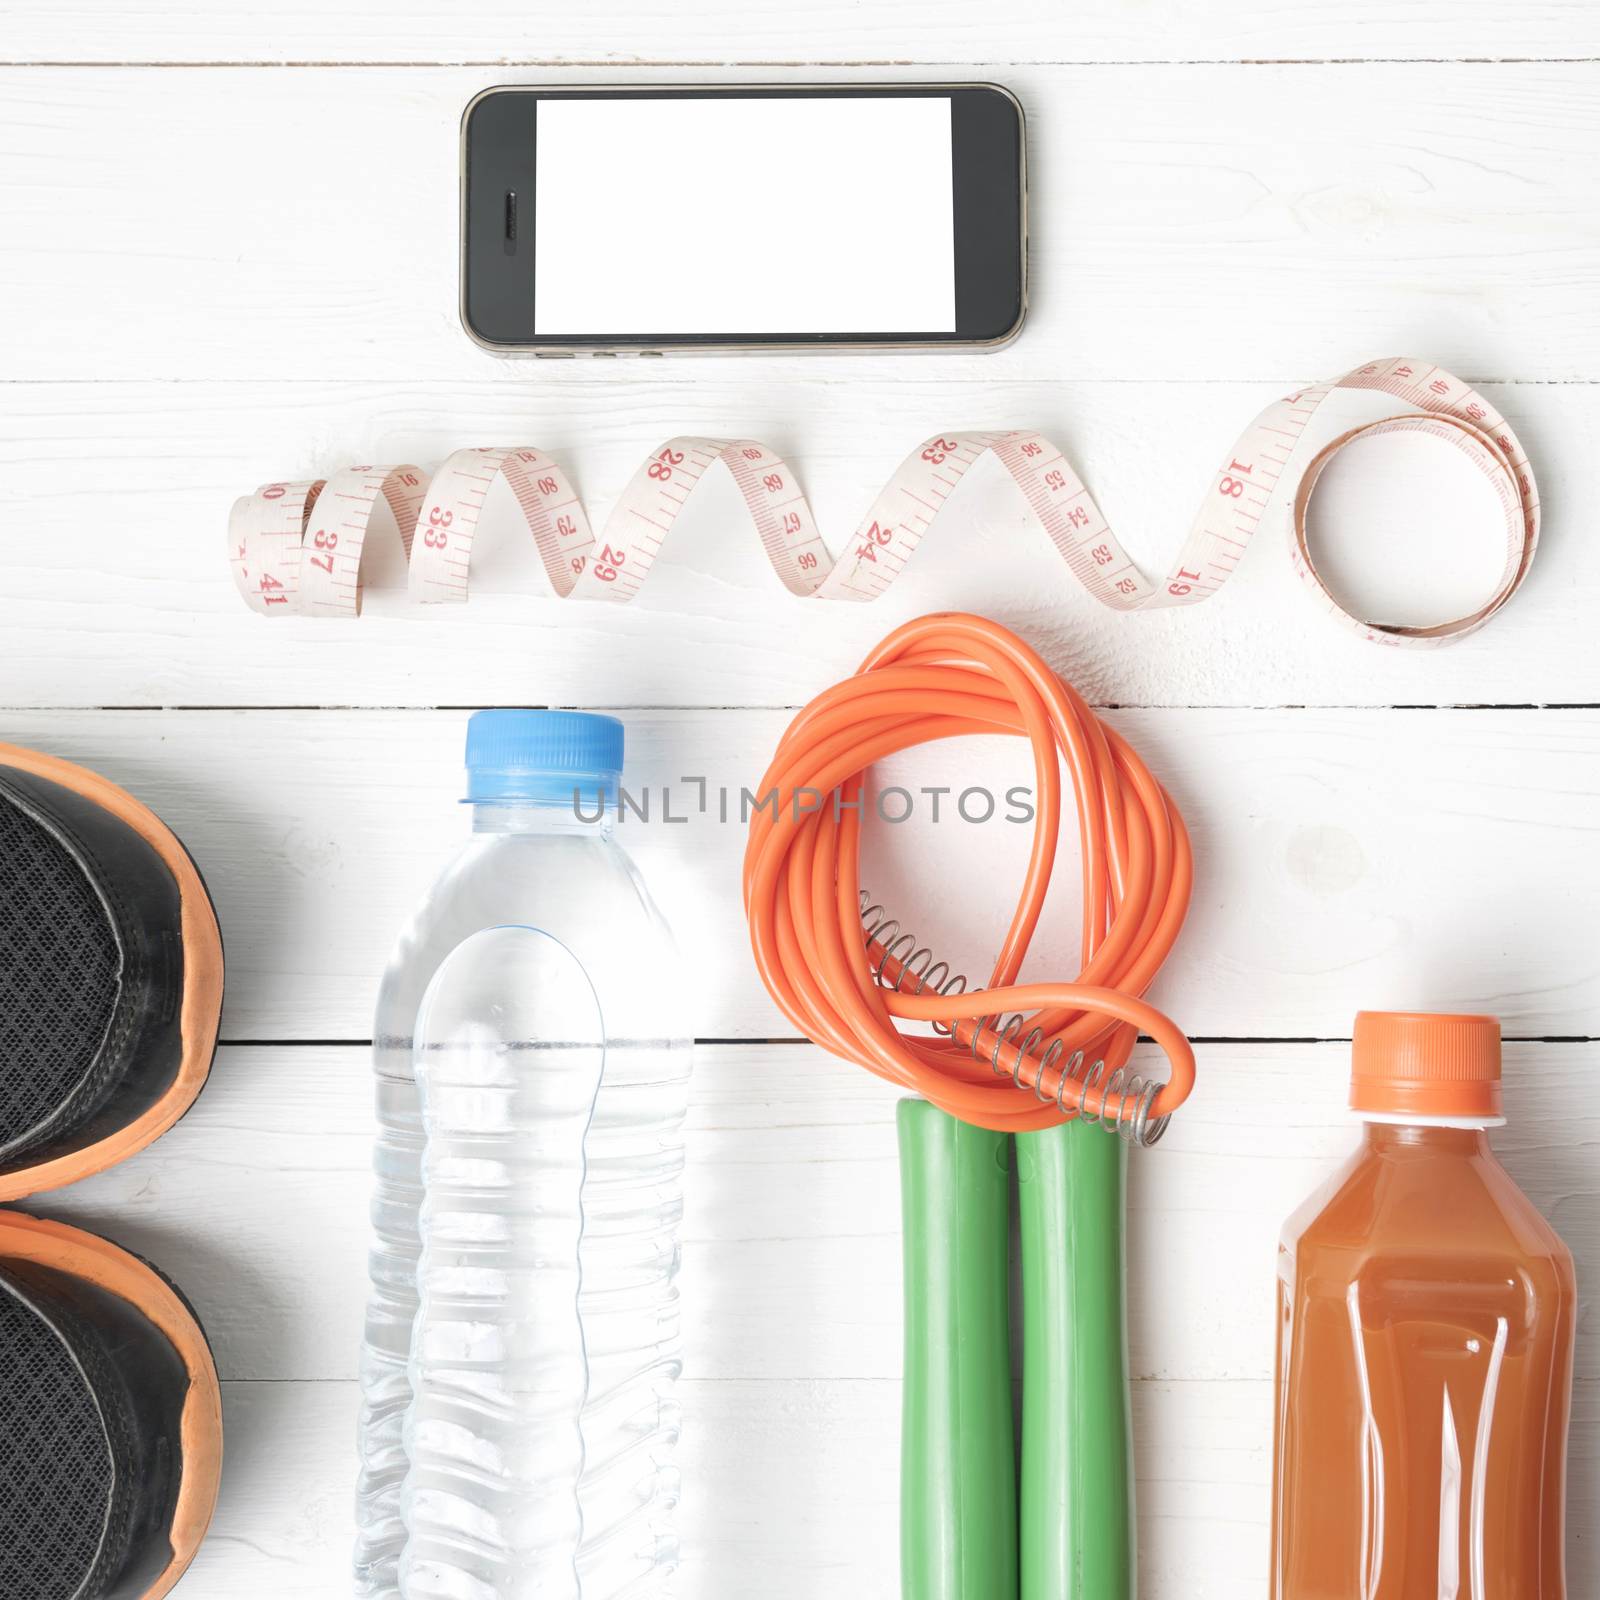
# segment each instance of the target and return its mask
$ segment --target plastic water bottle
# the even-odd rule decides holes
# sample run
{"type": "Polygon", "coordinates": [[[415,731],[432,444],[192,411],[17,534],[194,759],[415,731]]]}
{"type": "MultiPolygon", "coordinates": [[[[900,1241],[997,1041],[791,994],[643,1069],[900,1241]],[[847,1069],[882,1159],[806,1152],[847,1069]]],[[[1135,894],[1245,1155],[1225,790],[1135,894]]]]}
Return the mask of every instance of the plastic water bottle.
{"type": "MultiPolygon", "coordinates": [[[[580,1402],[578,1591],[583,1600],[667,1597],[676,1561],[675,1385],[680,1365],[676,1287],[689,1050],[684,984],[674,946],[632,863],[613,838],[610,822],[622,766],[622,727],[613,719],[572,712],[487,711],[471,718],[466,745],[472,836],[445,870],[401,937],[381,985],[374,1034],[378,1121],[371,1288],[363,1355],[355,1592],[369,1600],[393,1600],[412,1593],[401,1573],[409,1534],[402,1499],[418,1430],[437,1438],[432,1413],[413,1414],[412,1350],[422,1256],[424,1124],[413,1063],[423,999],[451,953],[487,930],[538,930],[584,973],[605,1029],[604,1063],[583,1149],[578,1305],[587,1390],[580,1402]]],[[[513,970],[530,959],[526,943],[478,959],[465,949],[451,966],[452,1021],[430,1008],[434,1037],[470,1044],[475,1023],[479,1065],[460,1055],[461,1071],[489,1070],[520,1033],[550,1039],[550,1025],[524,1016],[467,1016],[497,961],[513,970]]],[[[488,1488],[454,1497],[442,1514],[460,1519],[459,1542],[494,1536],[495,1503],[488,1488]]],[[[517,1297],[485,1299],[483,1319],[506,1335],[517,1297]]],[[[429,1548],[438,1548],[442,1499],[427,1500],[429,1548]]],[[[510,1231],[516,1219],[490,1210],[478,1224],[510,1231]]],[[[462,1587],[460,1594],[502,1597],[515,1589],[462,1587]]],[[[451,1194],[452,1229],[463,1228],[458,1192],[451,1194]]],[[[427,1480],[412,1481],[412,1507],[427,1480]]]]}
{"type": "Polygon", "coordinates": [[[500,927],[473,934],[446,957],[427,990],[417,1022],[414,1061],[425,1136],[417,1313],[410,1352],[412,1397],[403,1431],[408,1466],[400,1503],[406,1535],[400,1566],[401,1589],[410,1600],[466,1600],[485,1595],[578,1600],[581,1531],[582,1413],[588,1385],[580,1306],[584,1146],[605,1060],[604,1026],[593,987],[572,953],[550,935],[527,927],[500,927]]]}

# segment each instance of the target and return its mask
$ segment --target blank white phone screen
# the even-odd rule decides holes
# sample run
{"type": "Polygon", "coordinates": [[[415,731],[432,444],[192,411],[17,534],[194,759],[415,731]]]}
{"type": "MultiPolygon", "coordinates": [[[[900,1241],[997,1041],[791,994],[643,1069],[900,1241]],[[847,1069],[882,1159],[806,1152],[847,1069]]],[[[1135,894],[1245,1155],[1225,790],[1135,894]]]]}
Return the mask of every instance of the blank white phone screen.
{"type": "Polygon", "coordinates": [[[541,99],[536,114],[534,322],[537,335],[926,333],[956,331],[950,97],[743,98],[719,95],[705,98],[541,99]]]}

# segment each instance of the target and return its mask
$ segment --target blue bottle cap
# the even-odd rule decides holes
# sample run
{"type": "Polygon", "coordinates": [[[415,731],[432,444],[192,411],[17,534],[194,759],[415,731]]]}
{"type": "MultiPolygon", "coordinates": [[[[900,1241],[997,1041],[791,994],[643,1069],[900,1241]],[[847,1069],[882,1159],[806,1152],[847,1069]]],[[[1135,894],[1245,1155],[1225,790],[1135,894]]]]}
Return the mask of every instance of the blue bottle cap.
{"type": "Polygon", "coordinates": [[[585,808],[593,807],[596,797],[612,798],[623,767],[624,727],[618,719],[599,714],[557,710],[494,709],[477,712],[469,719],[466,744],[469,802],[533,802],[573,804],[575,791],[585,808]]]}

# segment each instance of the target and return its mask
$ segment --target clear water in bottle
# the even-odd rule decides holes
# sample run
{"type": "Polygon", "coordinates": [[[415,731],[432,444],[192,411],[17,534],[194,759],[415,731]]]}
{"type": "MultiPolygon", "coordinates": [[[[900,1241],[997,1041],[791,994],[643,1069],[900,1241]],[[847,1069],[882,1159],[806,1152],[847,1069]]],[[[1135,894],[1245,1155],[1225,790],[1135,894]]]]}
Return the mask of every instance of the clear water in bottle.
{"type": "Polygon", "coordinates": [[[428,989],[419,1014],[413,1059],[424,1128],[419,1304],[411,1343],[411,1401],[402,1434],[408,1463],[400,1504],[406,1535],[400,1566],[400,1589],[412,1600],[474,1600],[485,1595],[543,1600],[578,1600],[581,1535],[582,1409],[589,1385],[580,1310],[584,1148],[605,1059],[604,1025],[589,977],[564,945],[537,929],[505,926],[473,934],[445,958],[428,989]]]}
{"type": "MultiPolygon", "coordinates": [[[[678,1313],[676,1286],[682,1204],[683,1142],[690,1050],[681,970],[673,944],[632,863],[617,843],[597,800],[614,795],[622,765],[622,728],[612,719],[568,712],[490,711],[473,716],[468,731],[468,786],[473,832],[402,934],[381,986],[374,1032],[378,1122],[370,1299],[363,1353],[355,1592],[367,1600],[393,1600],[412,1591],[401,1573],[408,1533],[401,1495],[411,1464],[406,1430],[413,1394],[410,1361],[419,1301],[424,1134],[413,1060],[422,1001],[446,957],[489,928],[536,929],[564,947],[591,982],[605,1028],[604,1065],[584,1148],[578,1304],[588,1382],[581,1410],[579,1591],[583,1600],[653,1600],[669,1595],[676,1561],[678,1313]]],[[[462,1497],[451,1512],[481,1530],[485,1504],[462,1497]]]]}

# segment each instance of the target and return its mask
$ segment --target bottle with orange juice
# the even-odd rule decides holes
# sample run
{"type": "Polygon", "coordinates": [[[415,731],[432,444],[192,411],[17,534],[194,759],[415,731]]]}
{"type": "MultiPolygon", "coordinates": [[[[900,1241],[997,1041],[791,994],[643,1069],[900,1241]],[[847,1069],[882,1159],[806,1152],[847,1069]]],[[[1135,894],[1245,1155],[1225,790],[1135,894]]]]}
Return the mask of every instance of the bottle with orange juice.
{"type": "Polygon", "coordinates": [[[1363,1012],[1355,1020],[1351,1105],[1366,1124],[1361,1147],[1285,1225],[1278,1258],[1279,1307],[1272,1569],[1272,1600],[1564,1600],[1564,1481],[1576,1306],[1572,1255],[1491,1152],[1486,1130],[1502,1123],[1499,1021],[1487,1016],[1363,1012]]]}

